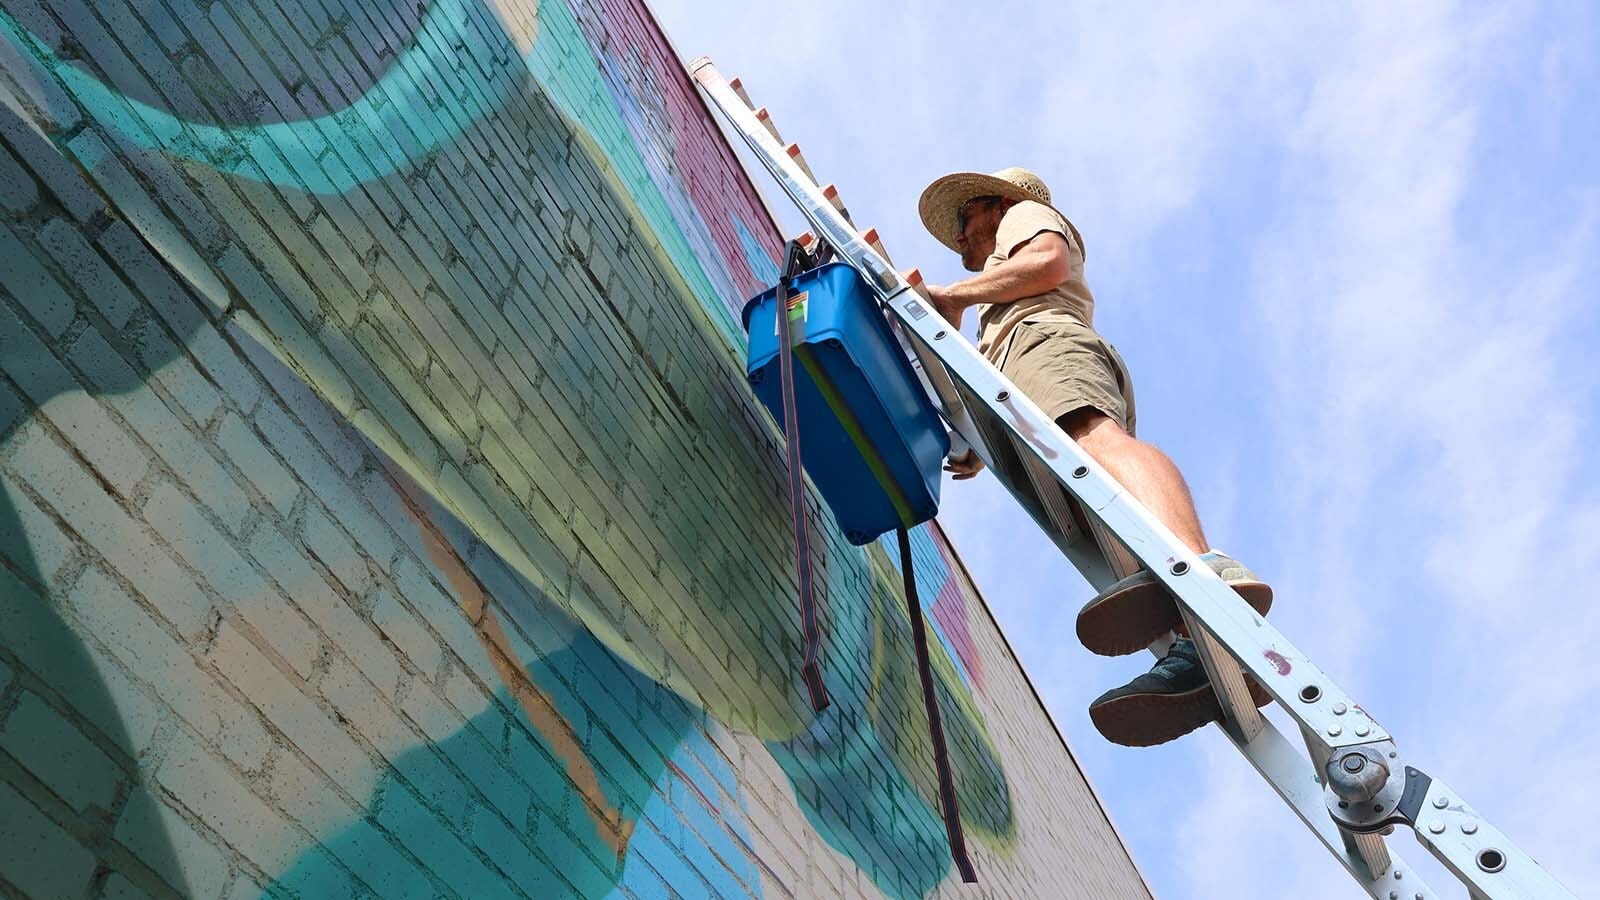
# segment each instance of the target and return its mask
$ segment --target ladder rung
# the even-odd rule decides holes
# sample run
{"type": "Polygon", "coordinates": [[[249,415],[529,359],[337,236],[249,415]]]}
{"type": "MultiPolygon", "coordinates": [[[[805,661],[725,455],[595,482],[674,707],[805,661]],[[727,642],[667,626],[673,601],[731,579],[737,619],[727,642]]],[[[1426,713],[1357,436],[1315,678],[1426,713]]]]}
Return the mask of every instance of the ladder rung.
{"type": "Polygon", "coordinates": [[[851,218],[841,199],[836,185],[831,183],[823,187],[823,195],[840,215],[848,222],[853,225],[851,218]]]}
{"type": "Polygon", "coordinates": [[[862,240],[887,263],[892,266],[892,261],[881,241],[880,237],[876,228],[872,227],[860,232],[862,240]]]}
{"type": "Polygon", "coordinates": [[[782,139],[775,125],[772,121],[768,110],[765,106],[755,110],[756,117],[771,135],[775,141],[782,143],[782,139]]]}
{"type": "Polygon", "coordinates": [[[800,169],[810,181],[815,185],[816,179],[809,166],[806,162],[797,143],[790,143],[784,148],[784,152],[798,165],[800,169]]]}
{"type": "Polygon", "coordinates": [[[744,104],[748,108],[754,109],[754,105],[746,91],[743,85],[740,77],[736,76],[727,82],[729,86],[744,104]]]}
{"type": "Polygon", "coordinates": [[[1264,727],[1265,722],[1249,690],[1244,673],[1230,654],[1187,609],[1182,609],[1182,616],[1222,707],[1226,726],[1236,730],[1236,740],[1247,743],[1255,738],[1264,727]]]}

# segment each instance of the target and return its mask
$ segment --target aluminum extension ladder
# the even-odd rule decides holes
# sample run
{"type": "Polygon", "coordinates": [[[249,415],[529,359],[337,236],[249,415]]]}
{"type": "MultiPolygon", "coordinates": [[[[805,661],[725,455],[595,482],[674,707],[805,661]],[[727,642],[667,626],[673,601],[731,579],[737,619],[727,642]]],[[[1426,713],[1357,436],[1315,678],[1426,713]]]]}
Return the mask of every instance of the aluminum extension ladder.
{"type": "Polygon", "coordinates": [[[857,232],[833,185],[819,185],[796,145],[783,143],[765,108],[755,108],[738,80],[726,81],[706,56],[689,64],[690,73],[808,220],[815,234],[872,286],[889,315],[920,376],[956,436],[966,442],[1097,591],[1140,569],[1150,569],[1174,594],[1225,712],[1221,730],[1373,899],[1416,900],[1439,897],[1384,841],[1394,826],[1406,826],[1467,888],[1472,900],[1574,897],[1443,782],[1407,763],[1387,731],[1277,630],[1252,609],[931,308],[917,270],[901,275],[894,269],[873,231],[857,232]],[[1246,687],[1247,673],[1298,723],[1310,762],[1256,708],[1246,687]]]}

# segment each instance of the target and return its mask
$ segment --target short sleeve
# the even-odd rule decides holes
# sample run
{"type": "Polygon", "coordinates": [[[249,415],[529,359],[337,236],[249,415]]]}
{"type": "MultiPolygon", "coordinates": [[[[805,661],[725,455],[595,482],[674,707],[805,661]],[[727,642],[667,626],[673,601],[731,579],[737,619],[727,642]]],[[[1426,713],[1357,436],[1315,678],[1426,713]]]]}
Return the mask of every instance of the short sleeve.
{"type": "Polygon", "coordinates": [[[1012,206],[1003,216],[996,233],[995,254],[1007,260],[1016,248],[1042,232],[1049,231],[1060,234],[1073,249],[1077,248],[1065,219],[1048,206],[1034,201],[1022,201],[1012,206]]]}

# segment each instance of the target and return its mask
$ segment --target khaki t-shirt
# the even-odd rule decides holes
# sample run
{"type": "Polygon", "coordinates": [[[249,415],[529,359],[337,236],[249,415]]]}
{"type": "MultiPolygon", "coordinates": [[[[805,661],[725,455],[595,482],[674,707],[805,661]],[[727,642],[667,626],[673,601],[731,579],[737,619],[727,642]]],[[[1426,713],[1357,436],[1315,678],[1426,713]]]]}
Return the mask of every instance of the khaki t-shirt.
{"type": "Polygon", "coordinates": [[[978,304],[979,326],[978,350],[997,364],[1005,347],[1006,339],[1018,323],[1029,318],[1065,316],[1092,328],[1094,300],[1084,278],[1084,250],[1067,221],[1049,206],[1033,201],[1021,201],[1007,210],[997,229],[994,252],[985,260],[985,270],[1005,262],[1017,248],[1042,232],[1049,231],[1062,235],[1069,247],[1069,274],[1066,281],[1042,294],[1002,304],[978,304]]]}

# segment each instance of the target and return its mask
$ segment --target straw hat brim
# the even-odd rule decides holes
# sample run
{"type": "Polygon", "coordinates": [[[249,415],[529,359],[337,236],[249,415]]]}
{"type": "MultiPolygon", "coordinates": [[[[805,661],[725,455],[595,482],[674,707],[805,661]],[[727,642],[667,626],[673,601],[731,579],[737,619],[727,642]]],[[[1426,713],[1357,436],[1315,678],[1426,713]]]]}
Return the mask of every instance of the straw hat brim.
{"type": "MultiPolygon", "coordinates": [[[[1030,201],[1042,203],[1066,218],[1064,214],[1038,196],[1011,182],[988,174],[969,172],[961,172],[944,176],[936,180],[925,189],[919,200],[919,213],[925,227],[936,239],[953,251],[960,252],[955,242],[957,212],[962,205],[973,198],[985,196],[997,196],[1018,201],[1030,201]]],[[[1068,226],[1082,247],[1075,227],[1068,220],[1068,226]]]]}

